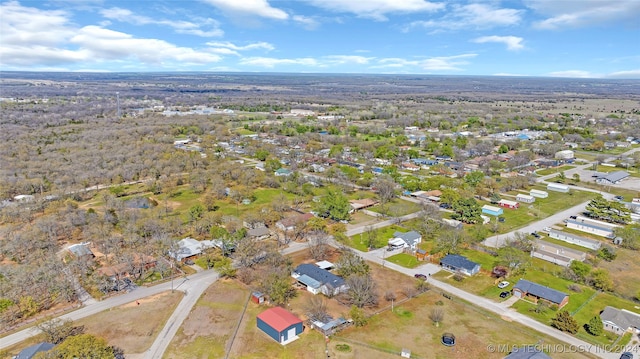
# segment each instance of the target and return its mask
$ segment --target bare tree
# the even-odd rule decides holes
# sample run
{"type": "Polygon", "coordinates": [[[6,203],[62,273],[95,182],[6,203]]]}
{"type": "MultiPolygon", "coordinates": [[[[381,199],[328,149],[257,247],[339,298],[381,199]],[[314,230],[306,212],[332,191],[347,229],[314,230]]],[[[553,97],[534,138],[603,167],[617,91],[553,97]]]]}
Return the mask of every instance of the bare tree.
{"type": "Polygon", "coordinates": [[[331,317],[328,313],[328,309],[326,301],[323,296],[311,296],[308,300],[305,306],[306,315],[309,319],[318,321],[323,322],[327,321],[331,319],[331,317]]]}
{"type": "Polygon", "coordinates": [[[429,317],[432,322],[438,327],[443,320],[444,318],[444,310],[440,308],[433,308],[429,314],[429,317]]]}
{"type": "Polygon", "coordinates": [[[376,291],[376,284],[370,275],[354,275],[347,278],[346,282],[349,287],[346,297],[348,303],[361,308],[365,306],[375,306],[378,302],[378,297],[376,291]]]}
{"type": "Polygon", "coordinates": [[[315,231],[307,236],[308,242],[309,252],[313,259],[320,261],[328,258],[330,248],[329,243],[329,235],[322,231],[315,231]]]}

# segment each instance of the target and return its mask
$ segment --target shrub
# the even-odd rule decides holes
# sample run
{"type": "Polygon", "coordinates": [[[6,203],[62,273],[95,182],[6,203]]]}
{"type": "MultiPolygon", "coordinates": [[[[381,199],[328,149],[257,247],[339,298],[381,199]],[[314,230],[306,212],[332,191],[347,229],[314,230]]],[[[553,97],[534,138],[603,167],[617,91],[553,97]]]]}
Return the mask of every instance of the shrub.
{"type": "Polygon", "coordinates": [[[336,350],[342,352],[349,352],[351,351],[351,347],[347,344],[336,344],[336,350]]]}
{"type": "Polygon", "coordinates": [[[596,336],[602,335],[604,330],[602,321],[600,320],[599,316],[595,316],[586,324],[585,325],[585,330],[590,334],[596,336]]]}
{"type": "Polygon", "coordinates": [[[455,275],[454,273],[453,279],[458,282],[462,282],[465,278],[465,276],[464,275],[460,273],[456,273],[455,275]]]}
{"type": "Polygon", "coordinates": [[[435,302],[435,305],[442,306],[444,305],[444,302],[441,300],[439,300],[435,302]]]}
{"type": "Polygon", "coordinates": [[[581,287],[578,285],[576,284],[572,284],[568,286],[568,288],[569,290],[577,293],[581,293],[582,291],[581,287]]]}
{"type": "Polygon", "coordinates": [[[551,325],[557,329],[574,334],[578,332],[579,326],[577,322],[570,314],[570,313],[565,310],[558,312],[556,316],[552,319],[552,323],[551,325]]]}

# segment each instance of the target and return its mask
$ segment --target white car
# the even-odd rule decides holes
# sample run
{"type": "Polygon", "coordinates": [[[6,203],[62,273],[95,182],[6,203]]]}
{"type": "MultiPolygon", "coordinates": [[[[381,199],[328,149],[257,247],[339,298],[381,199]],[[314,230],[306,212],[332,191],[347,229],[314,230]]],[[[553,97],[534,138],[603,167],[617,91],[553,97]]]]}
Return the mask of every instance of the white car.
{"type": "Polygon", "coordinates": [[[498,284],[498,288],[502,289],[507,287],[508,285],[509,287],[510,282],[506,281],[503,281],[498,284]]]}

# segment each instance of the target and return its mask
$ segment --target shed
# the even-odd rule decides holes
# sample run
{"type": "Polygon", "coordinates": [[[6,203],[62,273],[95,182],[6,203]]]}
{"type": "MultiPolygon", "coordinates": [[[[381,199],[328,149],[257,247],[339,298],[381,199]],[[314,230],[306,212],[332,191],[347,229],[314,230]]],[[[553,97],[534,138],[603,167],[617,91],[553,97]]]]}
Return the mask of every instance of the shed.
{"type": "Polygon", "coordinates": [[[547,186],[547,190],[554,191],[558,192],[565,193],[569,192],[569,187],[570,186],[561,184],[555,183],[549,183],[547,186]]]}
{"type": "Polygon", "coordinates": [[[517,201],[525,203],[531,203],[535,202],[535,197],[530,195],[524,194],[518,194],[516,197],[516,201],[517,201]]]}
{"type": "Polygon", "coordinates": [[[508,208],[511,209],[515,209],[519,208],[519,204],[518,202],[509,200],[501,199],[498,203],[500,207],[508,208]]]}
{"type": "Polygon", "coordinates": [[[265,300],[264,294],[260,292],[256,291],[253,291],[251,295],[251,301],[257,304],[262,304],[265,300]]]}
{"type": "Polygon", "coordinates": [[[529,194],[534,197],[541,198],[547,198],[548,196],[548,192],[540,190],[532,189],[531,189],[529,194]]]}
{"type": "Polygon", "coordinates": [[[329,270],[333,269],[335,265],[331,262],[325,260],[314,263],[318,266],[318,267],[325,270],[329,270]]]}
{"type": "Polygon", "coordinates": [[[261,313],[257,317],[257,327],[279,343],[285,345],[297,339],[299,334],[303,332],[303,321],[297,317],[292,313],[280,307],[273,307],[261,313]]]}
{"type": "Polygon", "coordinates": [[[482,213],[495,216],[499,216],[503,214],[503,209],[501,208],[488,205],[484,205],[482,208],[482,213]]]}

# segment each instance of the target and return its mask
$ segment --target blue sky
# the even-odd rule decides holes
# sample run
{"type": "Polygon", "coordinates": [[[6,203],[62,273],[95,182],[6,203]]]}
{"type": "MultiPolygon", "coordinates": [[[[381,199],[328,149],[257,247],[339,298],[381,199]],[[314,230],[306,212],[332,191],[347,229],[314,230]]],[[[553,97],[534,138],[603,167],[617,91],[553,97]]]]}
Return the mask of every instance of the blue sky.
{"type": "Polygon", "coordinates": [[[107,0],[67,0],[35,1],[0,1],[0,70],[55,71],[231,71],[254,72],[355,73],[550,76],[590,78],[640,78],[640,0],[486,0],[482,1],[406,0],[164,0],[111,1],[107,0]]]}

